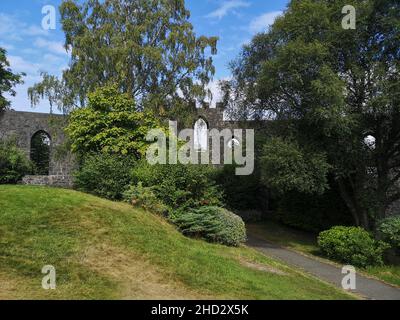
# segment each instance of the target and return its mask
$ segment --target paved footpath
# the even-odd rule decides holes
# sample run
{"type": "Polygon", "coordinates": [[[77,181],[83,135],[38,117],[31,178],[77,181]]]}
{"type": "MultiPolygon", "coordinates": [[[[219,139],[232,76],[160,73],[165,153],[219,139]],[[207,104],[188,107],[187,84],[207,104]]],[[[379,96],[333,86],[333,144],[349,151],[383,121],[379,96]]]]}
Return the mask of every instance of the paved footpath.
{"type": "MultiPolygon", "coordinates": [[[[275,257],[289,265],[297,267],[310,274],[322,280],[330,283],[342,289],[342,280],[345,275],[342,274],[340,268],[330,264],[325,263],[298,253],[273,244],[257,237],[249,233],[247,245],[269,256],[275,257]]],[[[400,289],[391,286],[377,280],[371,279],[361,275],[357,274],[356,281],[356,290],[352,291],[354,293],[371,300],[400,300],[400,289]]]]}

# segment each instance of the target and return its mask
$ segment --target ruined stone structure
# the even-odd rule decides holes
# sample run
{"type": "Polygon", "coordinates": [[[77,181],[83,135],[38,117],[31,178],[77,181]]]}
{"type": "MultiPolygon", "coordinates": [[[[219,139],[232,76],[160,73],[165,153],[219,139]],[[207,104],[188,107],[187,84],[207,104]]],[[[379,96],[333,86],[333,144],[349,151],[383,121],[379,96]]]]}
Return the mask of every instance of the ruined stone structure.
{"type": "MultiPolygon", "coordinates": [[[[72,186],[70,175],[74,167],[74,160],[72,155],[67,151],[62,149],[65,141],[64,128],[67,122],[67,117],[60,115],[29,112],[10,111],[0,112],[0,139],[9,138],[15,138],[20,148],[25,151],[26,154],[30,159],[32,138],[39,132],[45,133],[50,138],[50,155],[49,176],[28,176],[24,178],[23,182],[27,184],[44,185],[51,185],[55,186],[68,187],[72,186]]],[[[219,104],[216,108],[211,108],[205,107],[197,110],[197,119],[203,119],[207,125],[207,129],[216,129],[220,130],[227,129],[235,129],[247,127],[253,127],[255,123],[249,123],[245,124],[237,122],[224,121],[223,110],[219,104]]],[[[211,146],[211,139],[208,144],[211,146]]],[[[222,149],[225,146],[221,144],[222,149]]]]}
{"type": "Polygon", "coordinates": [[[16,139],[18,145],[26,154],[30,159],[31,151],[31,146],[32,138],[39,132],[43,132],[49,137],[50,141],[49,177],[26,177],[25,183],[54,185],[63,187],[71,185],[69,177],[74,165],[73,156],[68,152],[63,150],[63,146],[65,138],[63,129],[66,123],[66,118],[61,115],[35,113],[31,112],[5,111],[0,114],[0,139],[5,139],[10,138],[16,139]]]}

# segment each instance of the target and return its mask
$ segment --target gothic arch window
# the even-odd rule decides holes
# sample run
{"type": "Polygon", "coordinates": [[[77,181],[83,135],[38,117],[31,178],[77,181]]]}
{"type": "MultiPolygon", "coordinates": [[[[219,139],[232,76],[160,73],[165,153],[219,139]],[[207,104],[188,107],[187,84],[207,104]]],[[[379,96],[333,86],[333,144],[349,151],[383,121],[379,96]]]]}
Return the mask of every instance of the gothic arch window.
{"type": "Polygon", "coordinates": [[[371,135],[369,135],[365,137],[364,140],[365,145],[372,150],[376,149],[376,138],[373,136],[371,135]]]}
{"type": "Polygon", "coordinates": [[[47,132],[40,130],[33,135],[31,139],[30,158],[34,165],[35,169],[35,173],[38,175],[49,175],[50,160],[51,137],[47,132]]]}
{"type": "Polygon", "coordinates": [[[201,118],[196,121],[196,122],[194,126],[194,147],[197,152],[204,152],[208,150],[208,126],[205,120],[201,118]]]}

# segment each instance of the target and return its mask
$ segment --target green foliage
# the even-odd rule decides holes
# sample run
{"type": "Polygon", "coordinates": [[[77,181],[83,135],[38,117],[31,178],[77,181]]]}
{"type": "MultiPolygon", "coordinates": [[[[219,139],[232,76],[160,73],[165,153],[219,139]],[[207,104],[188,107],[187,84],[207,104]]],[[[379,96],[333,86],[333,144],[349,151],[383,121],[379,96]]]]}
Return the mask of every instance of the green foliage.
{"type": "Polygon", "coordinates": [[[357,8],[357,26],[355,30],[345,30],[341,25],[343,5],[349,4],[342,0],[338,1],[324,0],[291,0],[284,14],[278,18],[267,32],[256,35],[250,44],[246,45],[236,61],[232,63],[233,80],[223,83],[225,103],[234,116],[244,118],[257,118],[268,115],[283,125],[273,129],[273,136],[281,138],[282,143],[268,144],[264,154],[265,182],[281,191],[292,190],[321,193],[326,188],[326,175],[332,175],[340,188],[340,193],[349,209],[356,224],[369,228],[378,219],[383,219],[388,213],[386,209],[400,197],[398,178],[394,179],[391,167],[396,171],[400,166],[400,153],[396,152],[400,143],[400,127],[397,122],[400,117],[398,93],[400,89],[400,53],[396,44],[400,42],[399,29],[400,2],[396,0],[355,0],[350,3],[357,8]],[[367,134],[374,136],[377,142],[376,149],[368,148],[363,141],[367,134]],[[371,167],[381,168],[371,175],[371,167]],[[294,142],[287,145],[283,141],[294,142]]]}
{"type": "Polygon", "coordinates": [[[124,192],[128,187],[130,183],[130,172],[135,162],[131,158],[117,155],[99,154],[92,154],[86,156],[78,171],[74,172],[74,184],[77,189],[82,191],[91,193],[112,200],[121,200],[124,192]]]}
{"type": "Polygon", "coordinates": [[[379,225],[378,230],[383,236],[383,240],[392,245],[392,247],[399,250],[400,248],[400,216],[393,216],[383,220],[379,225]]]}
{"type": "Polygon", "coordinates": [[[246,231],[244,222],[240,217],[225,209],[217,207],[206,206],[196,209],[192,209],[177,216],[173,221],[185,235],[201,237],[211,242],[219,243],[231,246],[237,246],[246,241],[246,231]]]}
{"type": "Polygon", "coordinates": [[[31,101],[32,108],[33,107],[39,104],[41,99],[45,98],[49,101],[50,109],[50,113],[52,113],[55,106],[56,106],[58,110],[62,111],[65,115],[67,112],[66,106],[73,105],[73,98],[64,83],[55,76],[54,75],[50,75],[46,72],[41,72],[42,81],[33,85],[33,87],[28,88],[28,96],[31,101]]]}
{"type": "Polygon", "coordinates": [[[328,187],[327,174],[330,168],[326,158],[323,154],[307,152],[301,149],[294,143],[288,142],[278,138],[272,138],[264,144],[260,161],[262,173],[262,182],[267,186],[281,193],[295,190],[306,193],[313,193],[322,194],[328,187]]]}
{"type": "Polygon", "coordinates": [[[87,107],[73,111],[70,115],[68,124],[66,131],[72,143],[72,151],[82,155],[93,152],[122,155],[128,155],[137,159],[144,155],[149,144],[145,139],[148,132],[152,129],[158,128],[158,122],[150,112],[139,112],[135,110],[135,104],[128,94],[121,94],[115,86],[109,86],[97,89],[93,93],[89,94],[87,107]]]}
{"type": "Polygon", "coordinates": [[[49,175],[50,159],[50,139],[48,135],[43,131],[39,131],[32,137],[31,142],[31,155],[30,153],[31,160],[34,164],[35,174],[40,175],[49,175]]]}
{"type": "Polygon", "coordinates": [[[273,218],[283,224],[306,231],[317,233],[338,225],[344,225],[349,226],[353,224],[351,217],[345,204],[336,188],[331,188],[322,195],[311,195],[293,191],[275,197],[271,200],[274,213],[273,218]]]}
{"type": "Polygon", "coordinates": [[[124,192],[124,200],[136,207],[140,207],[150,212],[155,213],[161,215],[165,215],[169,213],[169,208],[160,201],[157,197],[153,191],[153,188],[149,187],[144,187],[140,181],[136,186],[131,186],[128,190],[124,192]]]}
{"type": "Polygon", "coordinates": [[[258,172],[256,172],[248,176],[239,176],[235,174],[236,165],[225,165],[218,173],[216,180],[217,183],[223,191],[224,195],[224,201],[230,209],[239,210],[266,209],[263,205],[268,196],[265,188],[260,184],[258,172]]]}
{"type": "Polygon", "coordinates": [[[338,226],[320,233],[318,240],[318,245],[322,251],[328,258],[359,267],[364,267],[383,264],[383,253],[387,248],[387,244],[374,240],[372,236],[365,229],[358,227],[348,227],[338,226]]]}
{"type": "Polygon", "coordinates": [[[159,218],[121,203],[112,202],[81,193],[69,190],[31,186],[0,186],[0,232],[1,236],[0,255],[0,269],[8,271],[1,274],[1,299],[45,300],[50,299],[80,300],[141,299],[145,298],[154,299],[155,283],[158,290],[156,294],[161,299],[191,298],[244,300],[273,299],[311,300],[326,299],[352,299],[350,295],[328,284],[318,280],[247,247],[230,248],[182,237],[173,226],[161,222],[159,218]],[[57,290],[43,290],[38,283],[38,270],[50,261],[57,266],[57,290]],[[286,276],[269,272],[259,272],[245,264],[250,263],[270,269],[284,272],[286,276]],[[126,283],[140,283],[141,290],[126,290],[126,283]],[[116,279],[113,269],[122,258],[123,266],[116,279]],[[87,257],[89,263],[82,263],[82,257],[87,257]],[[13,290],[3,290],[10,285],[13,290]],[[132,273],[132,269],[144,271],[132,273]]]}
{"type": "Polygon", "coordinates": [[[16,85],[24,82],[20,79],[25,75],[24,73],[18,74],[14,74],[10,68],[9,62],[6,56],[6,50],[0,47],[0,112],[8,108],[11,103],[4,97],[4,93],[10,94],[12,96],[16,96],[16,92],[12,89],[16,85]]]}
{"type": "Polygon", "coordinates": [[[11,184],[16,183],[22,179],[22,177],[28,174],[31,174],[33,170],[32,164],[26,156],[24,152],[17,147],[16,142],[12,139],[7,140],[0,140],[0,184],[11,184]]]}
{"type": "Polygon", "coordinates": [[[156,165],[152,166],[145,161],[141,161],[132,171],[132,182],[137,185],[141,182],[144,187],[151,187],[159,200],[172,209],[180,209],[193,208],[205,205],[221,205],[223,197],[222,193],[216,185],[215,182],[216,169],[211,166],[199,165],[185,165],[181,164],[171,165],[156,165]]]}
{"type": "MultiPolygon", "coordinates": [[[[31,96],[35,98],[39,94],[43,93],[50,101],[59,94],[47,94],[55,89],[62,95],[63,109],[68,109],[76,105],[84,106],[88,94],[100,86],[116,83],[120,92],[126,93],[138,102],[138,106],[142,108],[146,105],[161,114],[182,101],[179,92],[183,94],[185,101],[189,101],[196,97],[204,97],[205,92],[204,88],[215,71],[210,53],[216,54],[217,37],[197,36],[189,20],[190,12],[186,9],[184,0],[170,1],[161,0],[131,1],[120,0],[104,1],[87,1],[64,0],[60,6],[61,23],[65,34],[65,47],[71,49],[71,59],[68,69],[63,72],[62,80],[50,81],[45,76],[42,83],[35,85],[31,91],[31,96]]],[[[32,103],[38,103],[34,98],[32,103]]]]}

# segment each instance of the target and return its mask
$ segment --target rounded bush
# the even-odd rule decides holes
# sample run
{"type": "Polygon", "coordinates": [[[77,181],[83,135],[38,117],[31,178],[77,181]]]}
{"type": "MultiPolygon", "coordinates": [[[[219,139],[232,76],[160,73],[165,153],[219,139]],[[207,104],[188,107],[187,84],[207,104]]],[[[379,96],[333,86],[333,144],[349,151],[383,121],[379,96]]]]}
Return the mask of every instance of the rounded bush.
{"type": "Polygon", "coordinates": [[[318,244],[321,250],[328,258],[359,267],[365,267],[373,265],[383,265],[383,252],[387,247],[386,243],[374,240],[370,234],[364,229],[357,227],[348,227],[338,226],[326,231],[321,232],[318,238],[318,244]]]}
{"type": "Polygon", "coordinates": [[[381,234],[383,238],[383,240],[387,242],[391,245],[393,249],[400,249],[400,216],[393,216],[383,220],[380,224],[378,228],[378,230],[381,234]]]}
{"type": "Polygon", "coordinates": [[[206,240],[212,242],[224,244],[230,246],[237,246],[246,241],[246,231],[244,222],[240,217],[225,209],[218,207],[206,206],[197,209],[193,209],[177,215],[173,221],[185,235],[204,238],[206,240]]]}

